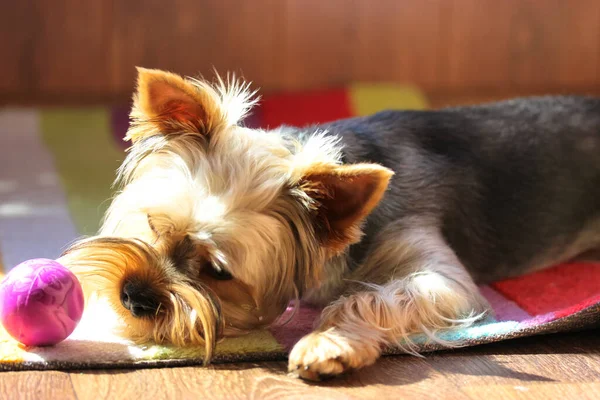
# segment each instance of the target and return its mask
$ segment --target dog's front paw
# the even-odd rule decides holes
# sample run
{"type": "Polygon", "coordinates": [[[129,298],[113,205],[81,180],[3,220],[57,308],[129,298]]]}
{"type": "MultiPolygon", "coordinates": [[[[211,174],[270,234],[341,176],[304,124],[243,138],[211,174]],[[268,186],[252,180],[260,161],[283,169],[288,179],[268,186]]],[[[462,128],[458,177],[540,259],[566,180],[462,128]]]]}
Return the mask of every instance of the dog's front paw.
{"type": "Polygon", "coordinates": [[[379,347],[370,341],[362,341],[358,338],[350,339],[333,327],[325,331],[311,333],[300,340],[291,351],[289,358],[288,370],[294,376],[309,380],[316,381],[335,376],[348,370],[360,368],[374,363],[380,354],[379,347]]]}

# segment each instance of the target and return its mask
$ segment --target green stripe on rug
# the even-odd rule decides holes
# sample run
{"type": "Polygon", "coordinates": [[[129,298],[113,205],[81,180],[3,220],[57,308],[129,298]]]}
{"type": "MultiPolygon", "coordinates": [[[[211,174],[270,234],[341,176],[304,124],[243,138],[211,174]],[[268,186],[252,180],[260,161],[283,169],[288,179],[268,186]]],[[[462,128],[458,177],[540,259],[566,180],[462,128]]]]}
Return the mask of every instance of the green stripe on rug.
{"type": "MultiPolygon", "coordinates": [[[[239,355],[257,353],[267,354],[278,352],[284,352],[285,348],[266,330],[254,330],[246,335],[235,337],[229,337],[218,343],[215,354],[217,357],[229,355],[239,355]]],[[[143,347],[129,347],[128,352],[137,360],[165,360],[188,359],[203,359],[205,355],[204,348],[191,346],[178,348],[173,346],[152,345],[143,347]]]]}
{"type": "Polygon", "coordinates": [[[102,217],[109,204],[109,200],[112,194],[111,185],[118,167],[124,156],[115,143],[111,133],[109,109],[101,108],[84,108],[82,109],[49,109],[41,112],[40,123],[43,140],[53,155],[57,170],[60,176],[66,192],[70,213],[79,232],[84,235],[91,235],[97,232],[102,217]]]}

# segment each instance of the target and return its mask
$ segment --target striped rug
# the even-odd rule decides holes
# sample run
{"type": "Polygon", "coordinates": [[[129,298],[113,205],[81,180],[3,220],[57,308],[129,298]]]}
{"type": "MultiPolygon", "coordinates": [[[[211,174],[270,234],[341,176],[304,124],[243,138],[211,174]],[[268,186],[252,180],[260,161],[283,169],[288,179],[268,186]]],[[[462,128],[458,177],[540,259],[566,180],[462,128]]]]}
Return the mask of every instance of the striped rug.
{"type": "MultiPolygon", "coordinates": [[[[128,125],[128,107],[96,107],[92,108],[7,108],[0,110],[0,267],[6,271],[23,260],[40,257],[56,258],[67,244],[79,236],[95,233],[111,196],[110,188],[115,170],[124,157],[125,144],[122,140],[128,125]]],[[[480,288],[496,311],[496,317],[472,328],[442,335],[445,339],[466,345],[473,345],[528,335],[594,326],[599,321],[600,283],[600,267],[592,263],[561,266],[527,276],[480,288]]],[[[197,348],[178,349],[165,346],[149,345],[145,347],[134,346],[114,333],[115,317],[108,308],[100,304],[87,308],[82,322],[70,338],[57,346],[45,348],[26,348],[18,345],[0,329],[0,370],[31,369],[55,369],[191,365],[201,363],[203,352],[197,348]]],[[[387,108],[424,109],[427,105],[425,97],[414,88],[392,85],[354,85],[343,89],[267,96],[247,121],[247,126],[275,127],[281,124],[305,125],[358,115],[366,115],[387,108]]],[[[282,359],[297,340],[308,332],[319,310],[303,306],[299,314],[291,323],[222,342],[218,347],[216,362],[282,359]]],[[[437,350],[423,336],[414,338],[423,351],[437,350]]]]}

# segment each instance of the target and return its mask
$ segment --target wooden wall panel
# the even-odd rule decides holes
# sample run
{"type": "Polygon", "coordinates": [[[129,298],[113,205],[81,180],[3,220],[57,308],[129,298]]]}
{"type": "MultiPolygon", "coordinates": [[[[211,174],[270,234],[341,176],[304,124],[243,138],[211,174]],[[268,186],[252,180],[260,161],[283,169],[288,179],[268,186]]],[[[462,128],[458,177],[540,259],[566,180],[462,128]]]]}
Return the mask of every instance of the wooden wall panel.
{"type": "Polygon", "coordinates": [[[600,0],[577,0],[578,6],[574,7],[569,2],[561,1],[559,6],[561,18],[553,28],[555,32],[559,32],[557,40],[559,50],[556,56],[557,60],[555,73],[552,78],[560,85],[585,85],[593,82],[600,83],[600,0]]]}
{"type": "Polygon", "coordinates": [[[418,82],[423,85],[434,86],[440,82],[447,60],[443,58],[447,52],[439,46],[443,43],[439,39],[447,29],[448,0],[425,0],[417,2],[390,0],[372,1],[359,1],[355,28],[356,32],[356,42],[353,48],[355,64],[354,77],[361,80],[378,81],[418,82]]]}
{"type": "Polygon", "coordinates": [[[37,75],[34,70],[34,66],[31,60],[34,48],[37,44],[36,37],[36,26],[29,21],[34,12],[33,0],[24,0],[13,3],[9,6],[0,6],[0,92],[13,95],[21,94],[25,96],[33,94],[36,86],[34,80],[37,75]]]}
{"type": "Polygon", "coordinates": [[[130,91],[136,75],[135,66],[165,69],[189,75],[195,75],[202,71],[201,66],[216,63],[223,57],[225,52],[219,48],[216,39],[219,33],[217,27],[223,24],[222,16],[216,9],[217,3],[186,2],[185,7],[180,6],[181,1],[166,2],[162,0],[131,0],[127,1],[114,1],[114,26],[111,38],[113,57],[112,67],[113,85],[116,91],[130,91]]]}
{"type": "Polygon", "coordinates": [[[278,11],[281,7],[277,0],[258,0],[254,2],[235,0],[191,2],[187,0],[175,0],[171,2],[159,0],[114,1],[114,27],[111,38],[113,57],[112,67],[113,87],[116,92],[130,91],[135,77],[135,66],[166,69],[187,75],[213,76],[213,68],[220,72],[229,71],[244,75],[253,80],[268,83],[275,73],[274,50],[281,35],[276,31],[278,11]]]}
{"type": "Polygon", "coordinates": [[[510,49],[510,27],[512,16],[515,12],[515,6],[520,0],[451,0],[451,6],[447,17],[450,21],[445,37],[446,44],[442,51],[446,51],[447,66],[441,82],[442,86],[456,87],[464,85],[479,87],[495,87],[507,83],[509,76],[509,66],[512,59],[510,49]]]}
{"type": "Polygon", "coordinates": [[[110,81],[110,72],[108,68],[110,60],[108,36],[111,30],[111,4],[107,1],[59,0],[61,1],[37,0],[35,5],[36,9],[34,23],[37,29],[36,43],[31,61],[36,71],[38,91],[55,95],[69,95],[83,92],[93,95],[103,94],[109,88],[106,83],[110,81]]]}
{"type": "Polygon", "coordinates": [[[356,20],[357,1],[341,0],[284,0],[285,8],[283,9],[280,48],[274,49],[277,67],[276,76],[280,79],[279,84],[283,87],[295,89],[307,86],[312,87],[327,85],[338,85],[352,80],[353,72],[353,63],[357,34],[354,24],[356,20]]]}
{"type": "MultiPolygon", "coordinates": [[[[219,3],[221,7],[218,13],[226,16],[220,29],[212,38],[216,47],[214,52],[219,53],[220,49],[224,46],[223,56],[214,66],[219,72],[232,71],[237,74],[241,74],[250,80],[262,83],[263,87],[276,89],[281,85],[279,62],[281,56],[283,20],[282,16],[285,5],[282,0],[259,0],[255,1],[233,0],[227,0],[219,3]],[[237,10],[233,14],[231,10],[237,10]]],[[[204,55],[204,59],[209,60],[212,54],[208,53],[204,55]]]]}
{"type": "Polygon", "coordinates": [[[600,2],[596,0],[576,0],[567,2],[559,0],[452,0],[448,46],[448,76],[440,81],[440,86],[493,88],[506,87],[580,87],[586,84],[598,86],[600,79],[598,72],[600,65],[600,2]]]}
{"type": "Polygon", "coordinates": [[[578,0],[572,3],[556,0],[551,2],[542,0],[529,0],[519,2],[520,6],[513,16],[511,27],[511,48],[512,62],[509,67],[511,72],[510,81],[516,85],[542,86],[553,82],[558,85],[575,86],[597,81],[598,48],[600,35],[599,23],[600,19],[600,1],[578,0]]]}
{"type": "Polygon", "coordinates": [[[431,91],[511,91],[521,93],[531,91],[600,91],[600,0],[191,0],[93,0],[19,0],[0,4],[0,102],[69,101],[97,101],[129,98],[134,84],[136,66],[162,68],[188,75],[204,74],[211,77],[213,67],[221,72],[236,71],[266,90],[282,90],[336,86],[355,81],[396,81],[413,83],[431,91]]]}

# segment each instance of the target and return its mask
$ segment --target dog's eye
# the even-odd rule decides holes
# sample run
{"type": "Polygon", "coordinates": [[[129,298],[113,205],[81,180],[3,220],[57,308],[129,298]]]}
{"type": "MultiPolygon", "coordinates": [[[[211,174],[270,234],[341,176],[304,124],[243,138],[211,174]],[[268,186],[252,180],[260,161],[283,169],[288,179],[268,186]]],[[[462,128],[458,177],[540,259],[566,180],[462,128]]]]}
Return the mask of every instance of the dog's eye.
{"type": "Polygon", "coordinates": [[[208,262],[204,268],[204,269],[209,276],[214,279],[219,280],[229,280],[233,279],[233,276],[227,271],[221,267],[216,266],[212,263],[208,262]]]}

